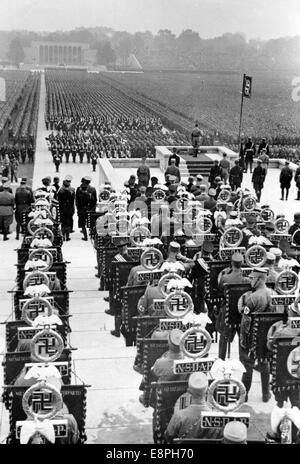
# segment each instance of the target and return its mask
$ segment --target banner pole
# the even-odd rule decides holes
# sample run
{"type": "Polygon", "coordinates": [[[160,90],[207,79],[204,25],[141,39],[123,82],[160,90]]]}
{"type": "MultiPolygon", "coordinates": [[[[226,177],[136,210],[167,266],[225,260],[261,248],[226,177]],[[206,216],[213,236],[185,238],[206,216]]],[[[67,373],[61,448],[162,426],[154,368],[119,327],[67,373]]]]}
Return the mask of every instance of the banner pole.
{"type": "Polygon", "coordinates": [[[238,141],[238,150],[240,150],[240,141],[241,135],[242,117],[243,110],[244,92],[244,85],[246,73],[245,75],[244,73],[243,77],[242,90],[241,95],[241,99],[240,116],[239,126],[238,141]]]}

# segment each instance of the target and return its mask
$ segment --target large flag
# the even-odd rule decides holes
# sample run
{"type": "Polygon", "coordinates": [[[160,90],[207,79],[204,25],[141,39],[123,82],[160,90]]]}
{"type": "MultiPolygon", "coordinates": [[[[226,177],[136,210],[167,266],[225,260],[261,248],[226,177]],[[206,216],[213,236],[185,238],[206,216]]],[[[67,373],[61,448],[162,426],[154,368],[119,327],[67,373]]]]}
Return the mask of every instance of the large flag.
{"type": "Polygon", "coordinates": [[[0,102],[5,102],[6,100],[6,83],[4,78],[0,77],[0,102]]]}
{"type": "Polygon", "coordinates": [[[247,98],[251,98],[252,86],[252,77],[248,76],[245,74],[244,73],[243,80],[243,96],[247,98]]]}

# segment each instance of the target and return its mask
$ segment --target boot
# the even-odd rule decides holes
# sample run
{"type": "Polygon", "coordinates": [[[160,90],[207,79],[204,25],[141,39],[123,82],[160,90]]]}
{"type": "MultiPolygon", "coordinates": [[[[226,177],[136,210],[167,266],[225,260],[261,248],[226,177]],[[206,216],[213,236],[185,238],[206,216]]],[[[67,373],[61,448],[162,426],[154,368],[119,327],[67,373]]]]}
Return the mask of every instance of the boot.
{"type": "Polygon", "coordinates": [[[111,331],[111,334],[114,336],[119,338],[120,336],[121,319],[121,316],[119,315],[115,315],[115,330],[111,331]]]}
{"type": "Polygon", "coordinates": [[[8,239],[7,234],[4,234],[3,237],[4,242],[5,241],[9,240],[9,237],[8,239]]]}
{"type": "Polygon", "coordinates": [[[226,359],[226,355],[228,342],[226,338],[225,338],[223,334],[220,335],[219,345],[218,350],[219,348],[219,358],[224,360],[226,359]]]}
{"type": "Polygon", "coordinates": [[[270,376],[269,373],[262,372],[261,375],[262,394],[262,401],[264,402],[268,402],[271,397],[270,391],[269,388],[269,380],[270,376]]]}
{"type": "Polygon", "coordinates": [[[85,226],[82,230],[83,236],[82,240],[87,241],[88,240],[87,236],[87,232],[85,226]]]}
{"type": "Polygon", "coordinates": [[[247,376],[244,374],[243,374],[242,378],[242,382],[244,385],[246,390],[247,396],[246,394],[248,400],[248,394],[250,390],[252,383],[252,379],[247,376]]]}
{"type": "Polygon", "coordinates": [[[69,233],[67,233],[65,234],[66,238],[66,241],[70,241],[70,238],[69,233]]]}

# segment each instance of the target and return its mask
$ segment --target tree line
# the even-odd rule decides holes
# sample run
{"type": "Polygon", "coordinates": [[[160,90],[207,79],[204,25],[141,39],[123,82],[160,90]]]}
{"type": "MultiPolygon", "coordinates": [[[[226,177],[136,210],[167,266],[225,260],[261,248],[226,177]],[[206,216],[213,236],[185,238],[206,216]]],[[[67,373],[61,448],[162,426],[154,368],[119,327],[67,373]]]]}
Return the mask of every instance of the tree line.
{"type": "MultiPolygon", "coordinates": [[[[95,28],[78,28],[72,31],[50,33],[46,35],[28,31],[0,32],[0,39],[7,46],[6,57],[13,62],[19,62],[24,55],[23,47],[29,46],[32,40],[44,40],[66,42],[70,41],[87,43],[93,48],[97,49],[97,58],[98,64],[108,65],[114,63],[117,58],[124,62],[132,52],[144,68],[177,69],[194,71],[201,70],[216,70],[239,71],[243,69],[279,70],[300,69],[300,36],[279,38],[265,41],[258,39],[247,40],[243,33],[226,33],[218,37],[207,39],[202,39],[198,32],[189,29],[183,30],[178,36],[168,29],[160,30],[155,34],[149,31],[139,32],[132,34],[125,31],[116,31],[112,29],[103,27],[95,28]],[[6,35],[3,41],[2,34],[6,35]]],[[[3,51],[0,46],[0,56],[3,51]]]]}

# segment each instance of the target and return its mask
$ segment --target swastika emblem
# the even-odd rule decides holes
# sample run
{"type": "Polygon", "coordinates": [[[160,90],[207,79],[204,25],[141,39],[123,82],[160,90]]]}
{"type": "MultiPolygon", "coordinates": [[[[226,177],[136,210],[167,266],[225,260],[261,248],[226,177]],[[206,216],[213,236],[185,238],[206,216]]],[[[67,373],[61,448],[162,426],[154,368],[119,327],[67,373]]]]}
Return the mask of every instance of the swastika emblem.
{"type": "Polygon", "coordinates": [[[146,260],[145,260],[148,265],[156,265],[159,261],[158,257],[152,253],[147,257],[146,256],[146,260]]]}
{"type": "Polygon", "coordinates": [[[155,248],[151,248],[143,252],[143,253],[141,257],[141,265],[148,270],[154,270],[158,268],[163,261],[163,257],[161,252],[155,248]]]}
{"type": "Polygon", "coordinates": [[[201,216],[197,221],[197,228],[200,232],[201,233],[209,233],[211,230],[213,225],[210,219],[206,217],[201,216]]]}
{"type": "Polygon", "coordinates": [[[234,227],[227,229],[224,234],[224,242],[228,247],[239,246],[242,241],[243,237],[242,233],[238,228],[234,227]]]}
{"type": "Polygon", "coordinates": [[[30,403],[32,408],[32,411],[37,414],[38,413],[45,413],[45,414],[51,411],[53,407],[53,396],[51,392],[35,391],[32,395],[30,403]]]}
{"type": "Polygon", "coordinates": [[[44,336],[39,338],[39,340],[36,344],[37,353],[42,356],[47,355],[51,356],[55,353],[57,349],[56,342],[55,338],[50,336],[44,336]]]}
{"type": "Polygon", "coordinates": [[[159,201],[164,199],[165,198],[165,194],[164,191],[159,189],[160,190],[155,190],[152,197],[153,197],[154,200],[159,201]]]}
{"type": "Polygon", "coordinates": [[[193,302],[189,294],[183,291],[178,291],[174,290],[176,291],[170,293],[167,297],[165,301],[165,309],[167,314],[171,317],[177,318],[184,317],[187,313],[193,309],[193,302]]]}
{"type": "Polygon", "coordinates": [[[217,403],[222,406],[227,406],[230,404],[236,403],[238,401],[240,394],[238,386],[234,384],[230,384],[226,383],[227,384],[220,384],[216,390],[214,392],[214,397],[217,403]]]}
{"type": "Polygon", "coordinates": [[[53,361],[59,358],[63,351],[64,345],[62,337],[55,331],[49,328],[45,328],[45,329],[39,332],[32,338],[30,346],[32,356],[35,361],[46,362],[53,361]]]}
{"type": "Polygon", "coordinates": [[[187,303],[185,299],[186,298],[174,297],[176,298],[172,298],[170,303],[172,310],[172,312],[185,312],[187,303]]]}
{"type": "Polygon", "coordinates": [[[28,285],[34,286],[35,285],[39,285],[43,284],[44,280],[42,276],[38,275],[39,276],[34,276],[30,277],[28,281],[28,285]]]}
{"type": "Polygon", "coordinates": [[[194,326],[187,330],[186,330],[181,339],[180,344],[180,348],[183,353],[188,357],[196,359],[204,356],[209,350],[211,346],[212,340],[210,335],[205,329],[200,326],[194,326]]]}
{"type": "Polygon", "coordinates": [[[210,385],[208,389],[208,401],[215,409],[227,412],[236,410],[242,405],[245,399],[246,393],[245,387],[241,381],[231,377],[230,379],[214,380],[210,385]]]}
{"type": "Polygon", "coordinates": [[[138,227],[134,229],[133,229],[131,233],[131,237],[133,244],[138,245],[150,236],[150,231],[145,227],[138,227]]]}
{"type": "Polygon", "coordinates": [[[280,233],[284,233],[288,231],[289,227],[289,223],[286,219],[280,218],[275,223],[275,230],[280,233]]]}
{"type": "Polygon", "coordinates": [[[256,200],[252,197],[248,197],[243,201],[243,205],[245,209],[245,210],[250,211],[254,210],[256,206],[256,200]]]}
{"type": "Polygon", "coordinates": [[[270,209],[264,209],[261,213],[261,219],[265,222],[273,221],[274,217],[274,212],[270,209]]]}
{"type": "Polygon", "coordinates": [[[283,276],[280,280],[280,282],[282,289],[287,290],[291,290],[293,287],[295,283],[295,278],[293,276],[289,276],[287,275],[288,276],[283,276]]]}
{"type": "Polygon", "coordinates": [[[207,342],[202,335],[195,333],[196,334],[189,335],[189,336],[185,341],[185,347],[188,352],[194,354],[201,352],[206,346],[207,342]]]}
{"type": "Polygon", "coordinates": [[[254,245],[247,250],[246,255],[246,263],[250,266],[258,267],[264,265],[266,260],[266,251],[263,247],[258,245],[254,245]]]}
{"type": "Polygon", "coordinates": [[[291,294],[297,289],[298,285],[298,277],[296,273],[292,271],[282,271],[277,277],[275,282],[276,286],[276,291],[277,289],[280,294],[287,294],[291,293],[291,294]]]}
{"type": "Polygon", "coordinates": [[[45,307],[38,303],[33,303],[30,307],[27,312],[27,314],[31,320],[33,320],[41,314],[45,314],[45,307]]]}
{"type": "Polygon", "coordinates": [[[218,199],[223,201],[224,202],[228,202],[230,198],[231,194],[229,190],[223,189],[225,190],[221,190],[218,196],[218,199]]]}
{"type": "Polygon", "coordinates": [[[127,234],[128,236],[129,229],[129,225],[128,221],[124,220],[120,220],[116,223],[117,229],[117,230],[121,236],[121,234],[127,234]]]}
{"type": "Polygon", "coordinates": [[[287,362],[287,368],[290,374],[294,377],[299,379],[300,377],[300,348],[298,345],[298,347],[291,351],[288,357],[287,362]]]}

